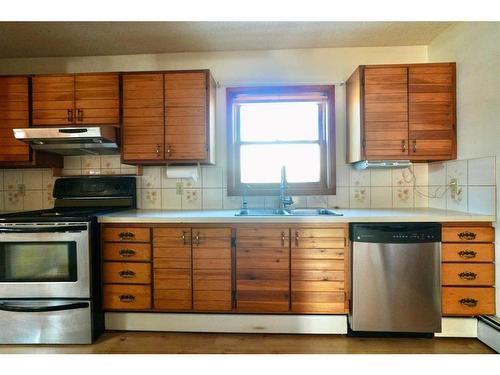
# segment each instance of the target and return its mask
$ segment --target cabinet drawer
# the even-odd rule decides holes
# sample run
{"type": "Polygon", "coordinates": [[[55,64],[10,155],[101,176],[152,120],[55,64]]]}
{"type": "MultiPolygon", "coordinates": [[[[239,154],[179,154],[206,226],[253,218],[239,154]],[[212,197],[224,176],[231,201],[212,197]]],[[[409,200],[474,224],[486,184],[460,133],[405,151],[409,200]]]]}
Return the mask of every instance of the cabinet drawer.
{"type": "Polygon", "coordinates": [[[105,227],[103,233],[103,237],[104,241],[109,241],[132,242],[150,242],[150,228],[119,227],[105,227]]]}
{"type": "Polygon", "coordinates": [[[442,285],[453,286],[451,285],[460,286],[490,286],[494,285],[494,263],[442,263],[442,285]]]}
{"type": "Polygon", "coordinates": [[[458,243],[442,243],[442,262],[494,262],[494,245],[491,243],[470,243],[466,244],[458,243]]]}
{"type": "Polygon", "coordinates": [[[459,315],[468,316],[484,314],[487,315],[495,314],[495,288],[478,288],[456,287],[442,287],[442,309],[443,315],[459,315]]]}
{"type": "Polygon", "coordinates": [[[483,227],[465,226],[455,227],[451,227],[443,226],[442,231],[442,242],[494,242],[494,228],[485,226],[483,227]]]}
{"type": "Polygon", "coordinates": [[[142,310],[149,309],[151,308],[151,293],[150,286],[134,285],[104,285],[103,290],[103,305],[104,309],[142,310]]]}
{"type": "Polygon", "coordinates": [[[104,260],[111,261],[150,261],[151,257],[151,245],[144,243],[112,243],[108,242],[104,243],[103,256],[104,260]]]}
{"type": "Polygon", "coordinates": [[[191,228],[153,228],[153,240],[155,247],[191,247],[191,228]]]}
{"type": "Polygon", "coordinates": [[[103,269],[103,279],[104,283],[133,284],[151,284],[151,267],[149,263],[118,262],[105,262],[103,269]]]}

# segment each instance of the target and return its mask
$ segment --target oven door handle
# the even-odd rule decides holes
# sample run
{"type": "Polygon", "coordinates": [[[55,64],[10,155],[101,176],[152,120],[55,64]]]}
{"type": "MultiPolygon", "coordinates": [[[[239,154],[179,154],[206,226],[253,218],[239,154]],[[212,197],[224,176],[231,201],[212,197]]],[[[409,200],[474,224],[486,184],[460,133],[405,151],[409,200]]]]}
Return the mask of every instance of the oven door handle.
{"type": "Polygon", "coordinates": [[[6,303],[0,303],[0,311],[17,312],[51,312],[58,311],[71,310],[83,308],[89,308],[89,302],[75,302],[77,303],[72,303],[60,305],[46,306],[31,306],[33,307],[26,306],[10,305],[6,303]]]}
{"type": "Polygon", "coordinates": [[[0,228],[0,233],[45,233],[68,232],[79,232],[87,230],[87,226],[81,225],[77,226],[70,226],[50,227],[38,228],[32,227],[28,228],[4,227],[0,228]]]}

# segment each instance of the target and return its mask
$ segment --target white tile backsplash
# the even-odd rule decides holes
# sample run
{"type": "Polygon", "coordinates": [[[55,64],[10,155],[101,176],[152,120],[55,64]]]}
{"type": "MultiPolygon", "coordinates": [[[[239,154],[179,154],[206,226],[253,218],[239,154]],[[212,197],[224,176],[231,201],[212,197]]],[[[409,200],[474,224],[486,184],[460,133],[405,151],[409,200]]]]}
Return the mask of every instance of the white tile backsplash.
{"type": "Polygon", "coordinates": [[[446,183],[446,167],[445,163],[432,163],[428,165],[428,185],[433,186],[444,186],[446,183]]]}
{"type": "Polygon", "coordinates": [[[168,209],[177,210],[182,208],[182,195],[178,194],[177,194],[175,189],[162,189],[161,204],[161,208],[164,209],[168,209]]]}
{"type": "Polygon", "coordinates": [[[370,196],[371,208],[387,208],[393,206],[392,187],[386,187],[372,186],[370,189],[371,198],[370,196]]]}
{"type": "Polygon", "coordinates": [[[477,213],[489,215],[495,215],[496,211],[495,196],[495,186],[468,186],[468,211],[472,213],[477,213]]]}
{"type": "Polygon", "coordinates": [[[381,187],[386,186],[384,187],[392,186],[392,171],[389,169],[374,169],[372,170],[371,171],[371,187],[381,187]]]}
{"type": "Polygon", "coordinates": [[[459,185],[462,186],[467,185],[467,160],[458,160],[456,161],[450,161],[446,162],[446,185],[449,185],[452,179],[456,179],[459,185]]]}
{"type": "Polygon", "coordinates": [[[495,185],[495,157],[488,157],[486,158],[480,158],[472,159],[468,160],[468,185],[476,186],[479,185],[485,186],[489,185],[490,186],[495,185]]]}

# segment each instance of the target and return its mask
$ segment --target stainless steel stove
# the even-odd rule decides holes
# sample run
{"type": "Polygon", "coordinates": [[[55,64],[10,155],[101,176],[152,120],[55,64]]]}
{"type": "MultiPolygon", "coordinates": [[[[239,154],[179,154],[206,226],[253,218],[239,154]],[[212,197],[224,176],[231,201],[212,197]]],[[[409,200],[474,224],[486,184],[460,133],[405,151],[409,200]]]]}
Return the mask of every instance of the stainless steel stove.
{"type": "Polygon", "coordinates": [[[81,177],[77,178],[63,178],[56,180],[53,193],[55,200],[54,209],[0,215],[0,344],[89,344],[104,330],[104,317],[101,306],[100,281],[100,248],[97,214],[136,207],[136,185],[134,177],[81,177]]]}

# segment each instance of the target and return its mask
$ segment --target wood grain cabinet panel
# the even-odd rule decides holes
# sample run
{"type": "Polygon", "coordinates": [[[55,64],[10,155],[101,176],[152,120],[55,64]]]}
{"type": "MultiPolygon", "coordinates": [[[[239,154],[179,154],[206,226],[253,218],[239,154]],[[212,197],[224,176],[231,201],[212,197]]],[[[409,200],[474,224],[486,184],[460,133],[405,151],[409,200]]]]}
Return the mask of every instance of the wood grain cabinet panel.
{"type": "Polygon", "coordinates": [[[348,268],[347,255],[347,227],[331,228],[304,228],[296,227],[291,229],[291,311],[299,313],[334,314],[341,314],[347,312],[346,291],[345,281],[348,268]]]}
{"type": "Polygon", "coordinates": [[[412,158],[428,160],[443,160],[456,158],[455,74],[455,64],[426,64],[409,66],[409,128],[410,154],[412,158]]]}
{"type": "Polygon", "coordinates": [[[237,311],[246,312],[289,312],[290,300],[290,253],[289,228],[283,228],[250,227],[252,228],[237,228],[236,233],[236,305],[237,311]]]}
{"type": "Polygon", "coordinates": [[[30,160],[30,153],[29,146],[15,139],[12,129],[17,128],[25,128],[29,126],[29,108],[28,77],[13,77],[0,77],[0,162],[26,162],[30,160]]]}
{"type": "Polygon", "coordinates": [[[75,125],[119,125],[119,77],[118,73],[100,73],[96,74],[79,74],[75,75],[75,125]]]}
{"type": "Polygon", "coordinates": [[[191,310],[193,306],[192,289],[192,265],[191,234],[191,228],[181,228],[155,227],[153,230],[154,261],[153,259],[154,275],[154,308],[161,310],[180,311],[191,310]]]}
{"type": "Polygon", "coordinates": [[[232,269],[231,246],[231,228],[192,228],[193,275],[193,308],[197,311],[228,311],[232,310],[232,269]]]}
{"type": "Polygon", "coordinates": [[[123,133],[122,140],[122,157],[125,162],[135,162],[162,161],[165,159],[164,148],[164,129],[165,125],[164,118],[164,108],[163,101],[164,97],[163,86],[163,74],[159,73],[142,73],[138,74],[134,73],[126,74],[122,74],[123,95],[122,100],[123,112],[122,129],[123,133]]]}
{"type": "Polygon", "coordinates": [[[72,73],[67,75],[58,75],[36,76],[32,77],[32,124],[36,126],[41,126],[74,125],[76,113],[74,109],[75,89],[75,77],[72,73]]]}

